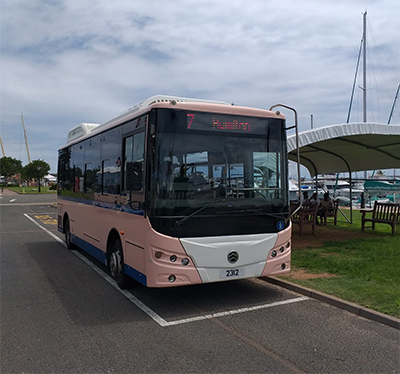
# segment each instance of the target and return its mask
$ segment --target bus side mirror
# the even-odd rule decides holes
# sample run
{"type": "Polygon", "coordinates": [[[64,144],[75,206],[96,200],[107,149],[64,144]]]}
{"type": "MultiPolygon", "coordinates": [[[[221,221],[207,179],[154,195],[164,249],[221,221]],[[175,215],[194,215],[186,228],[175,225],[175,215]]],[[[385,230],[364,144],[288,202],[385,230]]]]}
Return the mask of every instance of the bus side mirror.
{"type": "Polygon", "coordinates": [[[128,162],[126,166],[127,180],[127,189],[132,191],[138,191],[142,190],[143,186],[143,179],[142,162],[128,162]]]}

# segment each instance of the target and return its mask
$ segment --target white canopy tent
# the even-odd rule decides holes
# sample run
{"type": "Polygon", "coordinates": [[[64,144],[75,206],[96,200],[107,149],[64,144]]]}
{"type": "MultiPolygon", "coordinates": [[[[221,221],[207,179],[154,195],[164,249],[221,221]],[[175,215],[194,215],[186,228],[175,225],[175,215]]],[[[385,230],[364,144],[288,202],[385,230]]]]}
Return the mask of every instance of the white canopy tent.
{"type": "MultiPolygon", "coordinates": [[[[351,173],[357,171],[400,168],[400,125],[392,125],[373,123],[349,123],[329,126],[310,130],[299,133],[298,141],[300,154],[300,163],[308,169],[312,178],[322,174],[348,172],[351,186],[351,173]]],[[[290,160],[297,162],[296,137],[292,134],[288,139],[288,156],[290,160]]],[[[350,205],[350,220],[342,213],[348,222],[352,223],[352,205],[350,205]]],[[[350,201],[352,198],[352,192],[350,187],[350,201]]]]}
{"type": "Polygon", "coordinates": [[[54,176],[49,174],[47,175],[42,179],[48,180],[50,182],[57,182],[57,178],[54,176]]]}
{"type": "MultiPolygon", "coordinates": [[[[400,168],[400,125],[390,125],[374,123],[349,123],[329,126],[306,131],[299,133],[300,163],[308,169],[312,177],[322,174],[344,172],[348,172],[383,169],[400,168]]],[[[295,135],[289,135],[288,140],[288,156],[290,160],[297,161],[295,135]]]]}

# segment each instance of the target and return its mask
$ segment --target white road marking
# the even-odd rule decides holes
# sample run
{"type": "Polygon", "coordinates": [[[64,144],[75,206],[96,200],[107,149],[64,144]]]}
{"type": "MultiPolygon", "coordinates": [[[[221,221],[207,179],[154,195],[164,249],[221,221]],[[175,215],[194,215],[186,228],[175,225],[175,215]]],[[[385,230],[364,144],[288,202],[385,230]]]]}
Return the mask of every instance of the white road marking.
{"type": "Polygon", "coordinates": [[[24,212],[24,216],[34,223],[36,225],[46,232],[48,234],[54,239],[60,243],[65,247],[67,247],[66,246],[65,242],[49,230],[43,226],[41,225],[27,214],[25,213],[24,212]]]}
{"type": "Polygon", "coordinates": [[[10,203],[11,203],[17,200],[18,199],[10,199],[10,203]]]}
{"type": "Polygon", "coordinates": [[[290,299],[273,303],[260,305],[232,310],[224,312],[215,313],[191,318],[174,321],[168,322],[168,326],[176,325],[181,324],[197,321],[209,319],[238,314],[241,313],[249,312],[261,309],[264,309],[277,306],[289,304],[297,302],[304,301],[310,299],[307,297],[297,297],[299,298],[290,299]]]}
{"type": "MultiPolygon", "coordinates": [[[[254,311],[298,302],[309,300],[309,298],[304,296],[272,303],[243,308],[236,309],[228,311],[210,314],[189,318],[172,321],[169,322],[165,320],[141,301],[134,296],[129,291],[120,289],[114,279],[105,273],[79,252],[75,250],[70,251],[77,256],[104,279],[150,317],[161,326],[164,327],[172,326],[205,320],[254,311]]],[[[27,214],[23,215],[47,233],[54,239],[66,247],[65,242],[53,233],[37,222],[27,214]]]]}
{"type": "Polygon", "coordinates": [[[168,325],[168,322],[166,321],[142,302],[134,296],[127,290],[120,289],[116,282],[109,275],[105,273],[96,266],[89,260],[84,256],[77,251],[72,249],[72,252],[88,265],[109,283],[116,289],[125,296],[138,307],[148,315],[161,326],[164,327],[168,325]]]}
{"type": "MultiPolygon", "coordinates": [[[[168,326],[168,323],[161,317],[129,292],[125,290],[120,289],[115,281],[109,276],[101,270],[90,261],[84,256],[74,249],[70,251],[77,256],[88,265],[116,289],[125,296],[138,307],[148,315],[156,322],[163,327],[168,326]]],[[[64,246],[66,248],[66,243],[61,239],[53,233],[30,217],[26,214],[23,215],[64,246]]]]}

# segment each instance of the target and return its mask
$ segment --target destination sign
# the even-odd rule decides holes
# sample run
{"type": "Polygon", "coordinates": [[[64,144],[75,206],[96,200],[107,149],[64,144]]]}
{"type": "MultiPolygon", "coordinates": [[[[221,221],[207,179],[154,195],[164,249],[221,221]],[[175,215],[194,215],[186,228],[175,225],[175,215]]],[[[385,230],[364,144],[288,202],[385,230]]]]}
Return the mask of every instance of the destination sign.
{"type": "Polygon", "coordinates": [[[221,132],[248,133],[252,133],[265,134],[268,127],[267,123],[268,119],[264,118],[251,117],[233,116],[222,114],[204,113],[198,112],[200,113],[187,113],[187,129],[190,130],[216,131],[221,132]]]}

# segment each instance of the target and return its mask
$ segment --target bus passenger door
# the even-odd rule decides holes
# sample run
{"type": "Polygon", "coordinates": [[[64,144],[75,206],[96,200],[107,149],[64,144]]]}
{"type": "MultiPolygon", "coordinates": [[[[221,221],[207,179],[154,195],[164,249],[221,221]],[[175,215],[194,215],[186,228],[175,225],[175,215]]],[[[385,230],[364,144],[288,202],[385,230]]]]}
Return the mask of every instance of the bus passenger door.
{"type": "Polygon", "coordinates": [[[125,263],[129,266],[138,271],[144,274],[144,258],[145,236],[146,228],[148,224],[145,218],[145,188],[144,184],[145,176],[145,132],[143,128],[129,133],[124,136],[123,144],[124,148],[123,152],[124,158],[123,173],[124,171],[123,182],[123,193],[126,197],[125,211],[127,214],[125,217],[126,222],[125,237],[125,263]]]}

